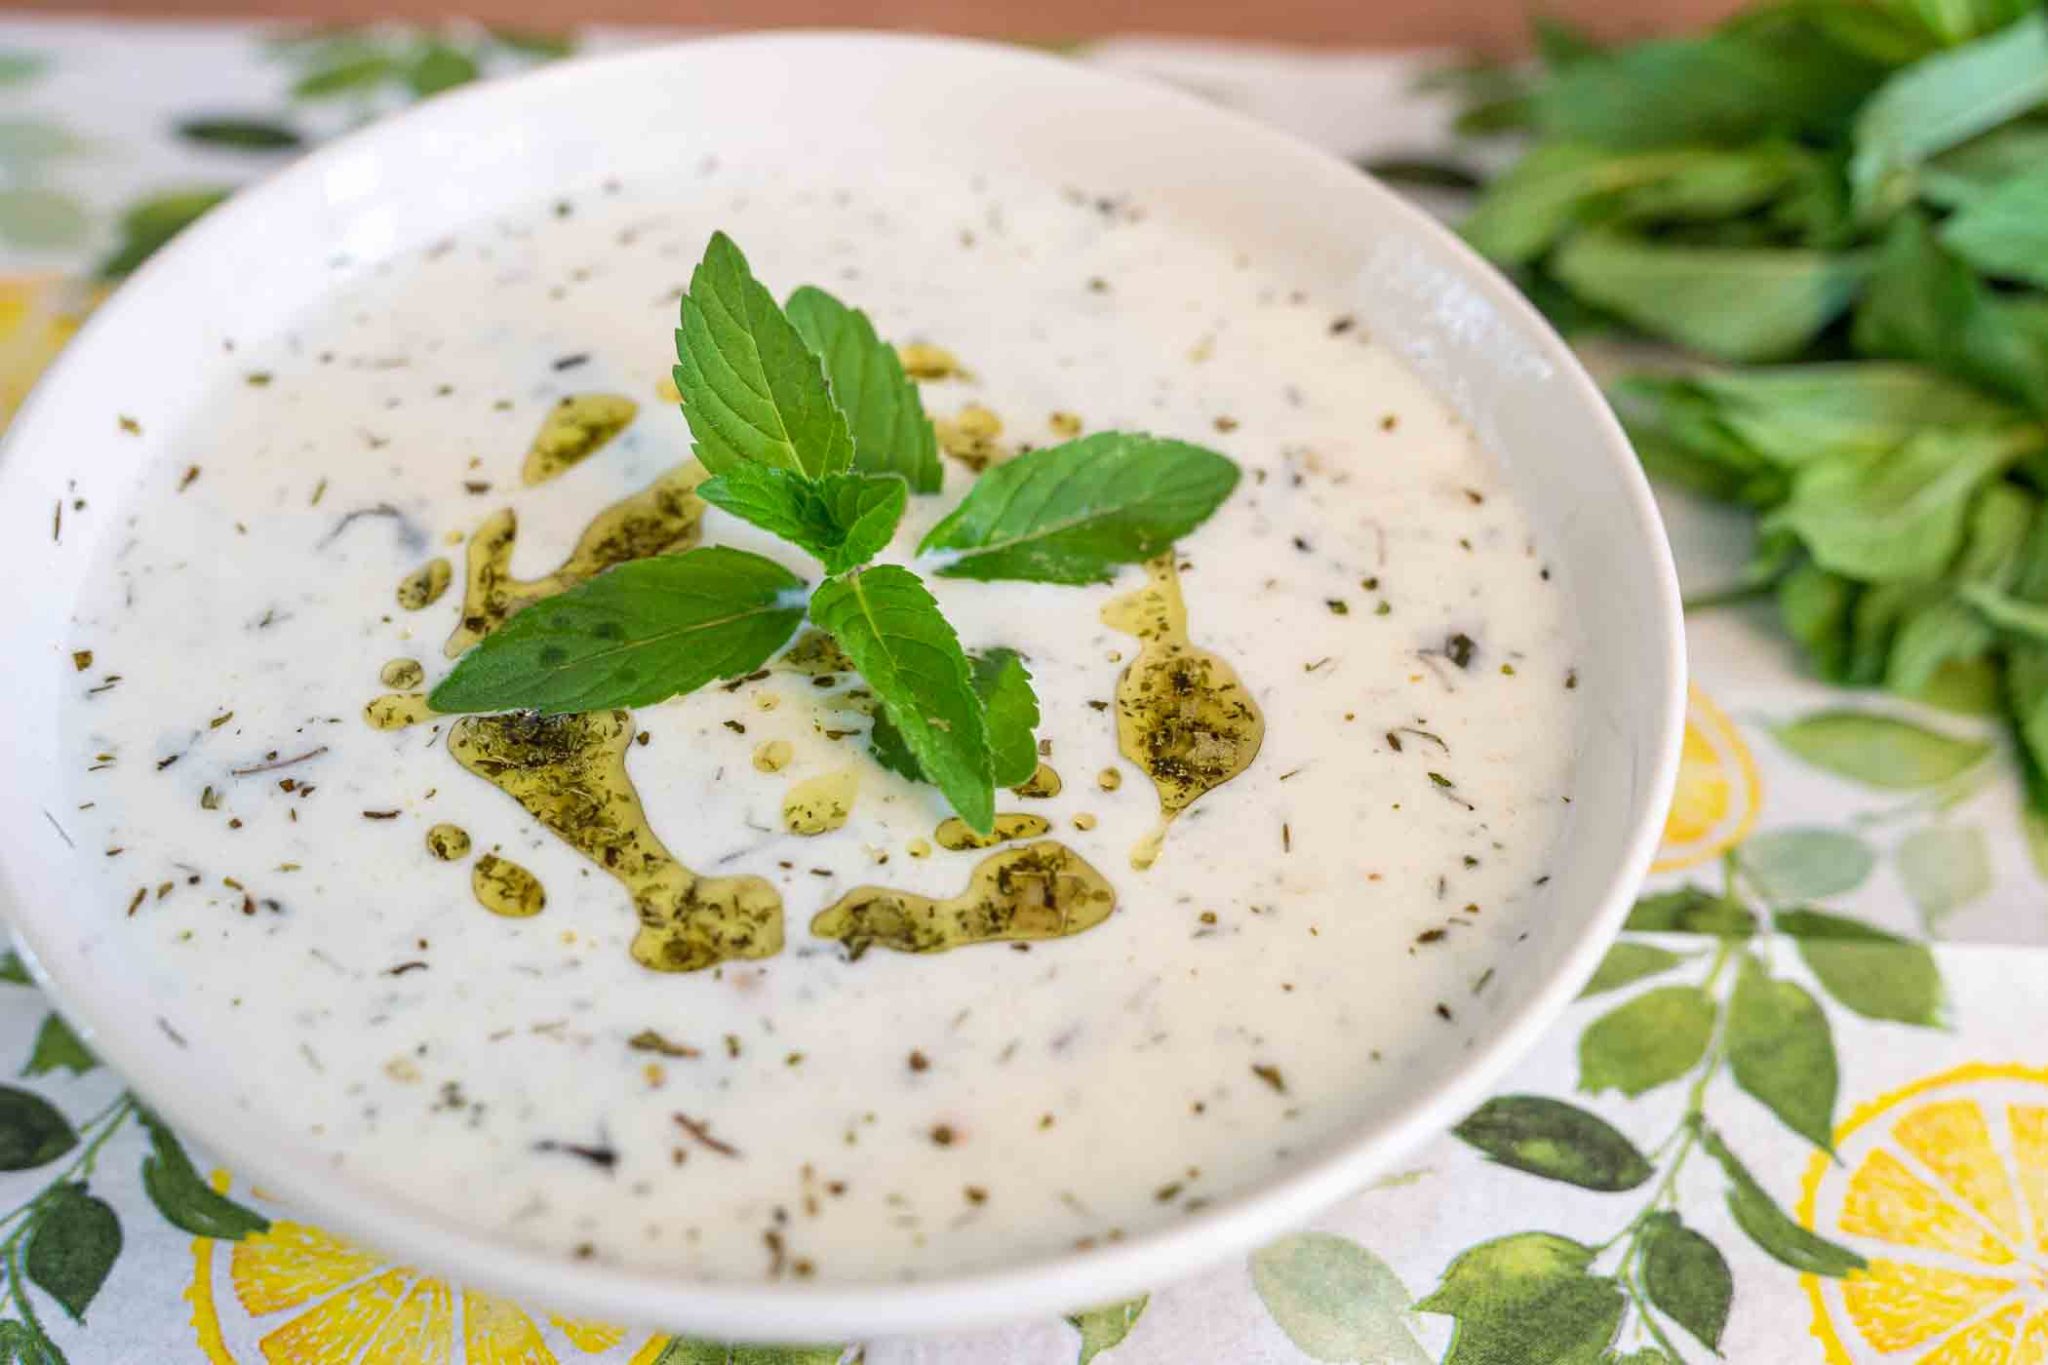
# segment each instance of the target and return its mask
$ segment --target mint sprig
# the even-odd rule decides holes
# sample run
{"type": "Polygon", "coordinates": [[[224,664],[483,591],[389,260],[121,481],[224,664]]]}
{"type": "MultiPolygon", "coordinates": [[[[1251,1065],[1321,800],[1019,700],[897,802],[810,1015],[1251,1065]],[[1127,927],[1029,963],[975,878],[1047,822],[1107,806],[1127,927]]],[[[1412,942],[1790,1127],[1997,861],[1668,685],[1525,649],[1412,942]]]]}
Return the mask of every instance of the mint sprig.
{"type": "MultiPolygon", "coordinates": [[[[870,742],[884,767],[935,784],[965,823],[984,835],[994,828],[994,787],[1023,783],[1036,768],[1039,707],[1022,657],[1002,647],[969,656],[925,583],[907,566],[871,562],[891,544],[912,491],[930,494],[942,486],[935,437],[914,384],[866,316],[816,288],[798,289],[785,313],[728,236],[714,234],[681,305],[675,377],[698,457],[713,476],[697,488],[703,499],[816,557],[828,577],[807,599],[805,581],[774,560],[729,547],[710,547],[623,564],[518,614],[464,656],[428,698],[436,711],[579,711],[652,704],[757,669],[787,645],[806,615],[837,642],[880,703],[870,742]]],[[[1237,467],[1211,450],[1150,435],[1106,432],[1020,456],[990,470],[922,544],[941,576],[1090,584],[1164,550],[1206,520],[1238,482],[1237,467]]]]}

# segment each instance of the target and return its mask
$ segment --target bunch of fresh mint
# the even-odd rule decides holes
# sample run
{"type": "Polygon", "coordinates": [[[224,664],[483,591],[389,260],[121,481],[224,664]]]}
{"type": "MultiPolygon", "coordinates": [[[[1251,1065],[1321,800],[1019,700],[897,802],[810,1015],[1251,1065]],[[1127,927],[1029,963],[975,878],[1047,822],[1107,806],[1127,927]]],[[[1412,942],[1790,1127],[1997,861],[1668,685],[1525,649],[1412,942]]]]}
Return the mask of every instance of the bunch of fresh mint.
{"type": "MultiPolygon", "coordinates": [[[[649,705],[759,668],[786,645],[807,616],[849,658],[881,705],[872,741],[877,757],[906,776],[928,778],[972,829],[991,831],[995,786],[1022,783],[1035,770],[1038,706],[1021,658],[1005,648],[970,658],[922,580],[908,567],[870,562],[889,545],[911,494],[938,494],[943,481],[935,437],[915,386],[864,314],[809,286],[779,307],[731,239],[715,233],[681,303],[674,375],[699,459],[712,476],[696,490],[704,500],[797,546],[820,562],[827,578],[814,589],[776,560],[718,545],[626,563],[520,613],[458,661],[428,700],[443,713],[530,709],[554,713],[649,705]]],[[[1116,567],[1153,557],[1204,522],[1238,482],[1237,466],[1212,450],[1149,435],[1106,432],[1020,455],[990,468],[918,547],[928,569],[944,577],[1078,584],[1108,581],[1116,567]]]]}
{"type": "Polygon", "coordinates": [[[1755,8],[1702,35],[1602,49],[1553,24],[1540,29],[1542,64],[1534,74],[1487,73],[1467,130],[1524,130],[1535,142],[1485,193],[1463,229],[1472,244],[1510,270],[1568,332],[1615,325],[1665,340],[1709,361],[1792,365],[1625,378],[1612,393],[1651,471],[1761,512],[1759,548],[1745,590],[1775,596],[1784,623],[1822,676],[1969,711],[2006,714],[2020,740],[2036,819],[2048,821],[2048,362],[2048,22],[2040,0],[1794,0],[1755,8]]]}

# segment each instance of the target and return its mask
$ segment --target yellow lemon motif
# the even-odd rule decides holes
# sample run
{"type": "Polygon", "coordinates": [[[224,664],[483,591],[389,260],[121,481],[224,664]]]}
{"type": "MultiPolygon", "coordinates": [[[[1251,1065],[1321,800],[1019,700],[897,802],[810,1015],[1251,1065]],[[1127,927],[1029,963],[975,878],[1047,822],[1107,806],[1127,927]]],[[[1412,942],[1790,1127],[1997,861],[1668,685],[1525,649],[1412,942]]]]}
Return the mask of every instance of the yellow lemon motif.
{"type": "Polygon", "coordinates": [[[10,419],[45,368],[75,333],[103,291],[87,283],[59,275],[0,276],[0,426],[10,419]]]}
{"type": "Polygon", "coordinates": [[[1863,1254],[1868,1267],[1839,1280],[1809,1275],[1801,1279],[1813,1306],[1813,1331],[1833,1365],[2048,1365],[2048,1069],[1974,1063],[1926,1078],[1858,1107],[1835,1132],[1838,1161],[1818,1152],[1809,1164],[1797,1213],[1802,1224],[1863,1254]]]}
{"type": "Polygon", "coordinates": [[[1653,872],[1677,871],[1707,862],[1742,842],[1755,822],[1762,802],[1762,786],[1752,755],[1733,723],[1696,685],[1689,690],[1687,721],[1684,733],[1680,770],[1653,872]]]}
{"type": "MultiPolygon", "coordinates": [[[[194,1238],[194,1278],[186,1293],[199,1346],[211,1365],[539,1365],[650,1365],[667,1345],[666,1337],[631,1337],[625,1329],[545,1314],[542,1322],[516,1303],[495,1295],[451,1285],[303,1224],[277,1219],[267,1231],[234,1244],[194,1238]]],[[[225,1172],[216,1172],[212,1184],[227,1193],[230,1182],[225,1172]]]]}

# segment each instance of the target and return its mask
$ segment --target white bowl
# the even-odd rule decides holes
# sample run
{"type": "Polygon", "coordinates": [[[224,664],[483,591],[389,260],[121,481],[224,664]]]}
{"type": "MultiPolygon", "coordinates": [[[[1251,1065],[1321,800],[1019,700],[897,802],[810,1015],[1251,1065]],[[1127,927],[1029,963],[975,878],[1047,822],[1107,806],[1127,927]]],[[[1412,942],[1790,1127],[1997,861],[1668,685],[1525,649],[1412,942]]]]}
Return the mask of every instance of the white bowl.
{"type": "Polygon", "coordinates": [[[520,79],[445,96],[323,149],[216,211],[155,259],[99,311],[16,418],[0,462],[0,571],[16,585],[0,602],[0,632],[13,656],[0,726],[8,776],[0,795],[0,895],[40,980],[78,1031],[160,1114],[239,1173],[285,1195],[310,1218],[449,1275],[589,1316],[754,1339],[820,1339],[949,1328],[1068,1309],[1160,1285],[1282,1232],[1348,1193],[1463,1115],[1537,1039],[1591,974],[1651,859],[1675,775],[1684,709],[1682,626],[1674,571],[1651,494],[1614,417],[1562,342],[1502,277],[1426,216],[1335,158],[1190,97],[1021,50],[949,41],[868,35],[792,34],[714,39],[558,66],[520,79]],[[170,430],[188,418],[222,338],[264,336],[332,288],[335,256],[375,261],[604,173],[687,184],[687,170],[707,154],[775,163],[1003,172],[1066,183],[1110,184],[1267,257],[1284,257],[1407,359],[1501,458],[1583,623],[1579,674],[1585,702],[1567,844],[1514,971],[1457,1030],[1428,1020],[1436,1064],[1418,1068],[1340,1142],[1302,1155],[1257,1188],[1117,1245],[914,1284],[713,1284],[551,1258],[428,1213],[321,1159],[280,1116],[221,1103],[235,1088],[216,1061],[179,1045],[160,1021],[117,909],[73,895],[91,851],[68,848],[49,813],[61,809],[58,697],[72,677],[66,621],[98,539],[118,527],[146,447],[117,431],[116,411],[144,412],[170,430]],[[95,509],[52,541],[51,506],[77,496],[95,509]]]}

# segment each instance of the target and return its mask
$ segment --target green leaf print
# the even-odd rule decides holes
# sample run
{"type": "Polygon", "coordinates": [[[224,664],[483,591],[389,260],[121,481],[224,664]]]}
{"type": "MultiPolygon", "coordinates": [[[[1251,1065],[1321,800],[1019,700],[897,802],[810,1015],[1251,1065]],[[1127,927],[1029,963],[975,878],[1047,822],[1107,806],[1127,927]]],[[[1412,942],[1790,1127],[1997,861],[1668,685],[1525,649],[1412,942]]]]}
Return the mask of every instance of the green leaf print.
{"type": "Polygon", "coordinates": [[[1643,1236],[1642,1286],[1652,1304],[1717,1353],[1733,1297],[1733,1278],[1724,1257],[1711,1241],[1684,1225],[1677,1213],[1657,1212],[1646,1220],[1643,1236]]]}
{"type": "Polygon", "coordinates": [[[1377,1256],[1356,1242],[1332,1234],[1311,1232],[1286,1237],[1255,1252],[1250,1263],[1253,1284],[1268,1313],[1297,1349],[1315,1360],[1350,1365],[1429,1365],[1430,1359],[1411,1330],[1409,1294],[1393,1270],[1377,1256]]]}
{"type": "Polygon", "coordinates": [[[1830,710],[1805,717],[1775,728],[1774,735],[1785,748],[1812,766],[1869,787],[1900,790],[1922,788],[1955,778],[1978,764],[1992,751],[1989,742],[1956,738],[1891,716],[1847,710],[1830,710]]]}
{"type": "Polygon", "coordinates": [[[1614,1192],[1638,1187],[1653,1174],[1653,1167],[1628,1138],[1598,1116],[1565,1102],[1533,1095],[1510,1095],[1491,1098],[1453,1130],[1454,1135],[1502,1165],[1590,1190],[1614,1192]]]}
{"type": "Polygon", "coordinates": [[[118,1217],[109,1205],[89,1193],[83,1184],[60,1185],[42,1200],[30,1228],[23,1264],[30,1281],[55,1298],[73,1320],[81,1323],[120,1252],[123,1239],[118,1217]]]}
{"type": "Polygon", "coordinates": [[[303,145],[304,139],[298,131],[283,122],[262,118],[223,115],[191,117],[181,120],[175,128],[179,136],[190,142],[238,151],[267,152],[294,149],[303,145]]]}
{"type": "Polygon", "coordinates": [[[52,1012],[44,1019],[22,1073],[26,1077],[39,1076],[58,1069],[66,1070],[76,1075],[82,1075],[96,1068],[98,1062],[60,1015],[52,1012]]]}
{"type": "Polygon", "coordinates": [[[435,41],[427,43],[405,69],[405,80],[415,95],[425,97],[475,81],[481,73],[476,60],[468,54],[444,42],[435,41]]]}
{"type": "Polygon", "coordinates": [[[1741,845],[1737,854],[1742,871],[1767,900],[1780,905],[1852,892],[1866,880],[1876,863],[1876,855],[1865,841],[1853,833],[1825,829],[1784,829],[1756,835],[1741,845]]]}
{"type": "Polygon", "coordinates": [[[226,198],[230,192],[227,188],[205,187],[161,193],[136,202],[125,211],[120,223],[121,243],[99,266],[97,273],[103,279],[116,279],[132,272],[184,228],[226,198]]]}
{"type": "Polygon", "coordinates": [[[1132,1330],[1148,1305],[1149,1295],[1142,1295],[1135,1298],[1094,1308],[1067,1316],[1066,1321],[1078,1330],[1080,1341],[1076,1365],[1088,1365],[1099,1355],[1122,1343],[1132,1330]]]}
{"type": "Polygon", "coordinates": [[[1722,1168],[1728,1180],[1727,1203],[1734,1220],[1761,1250],[1797,1271],[1838,1278],[1866,1265],[1862,1256],[1809,1232],[1786,1215],[1712,1128],[1700,1126],[1700,1143],[1722,1168]]]}
{"type": "Polygon", "coordinates": [[[48,161],[79,154],[90,149],[91,144],[59,123],[39,118],[0,118],[0,169],[4,169],[9,181],[19,184],[29,180],[48,161]]]}
{"type": "Polygon", "coordinates": [[[1614,1280],[1590,1273],[1595,1250],[1554,1234],[1526,1231],[1483,1243],[1460,1254],[1446,1271],[1440,1288],[1416,1305],[1421,1311],[1452,1316],[1456,1323],[1446,1365],[1592,1365],[1613,1340],[1623,1314],[1624,1293],[1614,1280]]]}
{"type": "Polygon", "coordinates": [[[1608,992],[1672,969],[1684,960],[1680,955],[1652,945],[1623,941],[1612,945],[1580,995],[1584,998],[1608,992]]]}
{"type": "Polygon", "coordinates": [[[0,237],[10,245],[28,249],[55,249],[74,245],[83,239],[88,226],[88,218],[84,207],[73,197],[57,191],[32,187],[17,187],[0,190],[0,237]]]}
{"type": "Polygon", "coordinates": [[[1650,990],[1609,1012],[1586,1028],[1579,1041],[1580,1089],[1596,1094],[1612,1088],[1632,1097],[1680,1078],[1700,1062],[1706,1051],[1716,1016],[1715,1002],[1697,986],[1670,986],[1650,990]]]}
{"type": "Polygon", "coordinates": [[[0,1171],[21,1171],[43,1165],[71,1150],[77,1144],[77,1136],[68,1120],[50,1104],[30,1092],[12,1087],[0,1086],[0,1171]]]}
{"type": "Polygon", "coordinates": [[[316,101],[359,95],[375,89],[398,76],[401,70],[399,62],[390,54],[372,51],[359,55],[347,56],[309,72],[293,85],[290,95],[297,100],[316,101]]]}
{"type": "Polygon", "coordinates": [[[1982,829],[1973,825],[1935,825],[1919,829],[1906,836],[1893,852],[1894,865],[1927,930],[1931,933],[1947,915],[1989,893],[1993,883],[1989,847],[1982,829]]]}
{"type": "Polygon", "coordinates": [[[141,1169],[143,1188],[162,1216],[174,1226],[192,1234],[228,1241],[238,1241],[270,1229],[269,1220],[217,1192],[197,1172],[174,1133],[148,1112],[140,1111],[139,1118],[150,1137],[151,1154],[144,1159],[141,1169]]]}
{"type": "Polygon", "coordinates": [[[66,1365],[65,1357],[37,1326],[14,1320],[0,1320],[0,1361],[8,1365],[66,1365]]]}
{"type": "Polygon", "coordinates": [[[11,85],[25,82],[41,74],[46,66],[46,59],[40,54],[17,50],[0,51],[0,85],[11,85]]]}
{"type": "Polygon", "coordinates": [[[1727,1056],[1736,1082],[1793,1130],[1817,1146],[1832,1150],[1833,1112],[1838,1088],[1838,1067],[1832,1034],[1822,1008],[1805,989],[1791,982],[1774,981],[1754,958],[1744,955],[1730,1003],[1726,1043],[1727,1056]]]}
{"type": "Polygon", "coordinates": [[[25,965],[18,954],[12,950],[7,950],[4,954],[0,954],[0,981],[22,985],[33,985],[32,980],[25,965]]]}
{"type": "Polygon", "coordinates": [[[1714,894],[1692,885],[1674,890],[1642,897],[1632,909],[1625,926],[1629,932],[1664,932],[1745,938],[1754,932],[1756,922],[1753,913],[1730,897],[1714,894]]]}
{"type": "Polygon", "coordinates": [[[1806,964],[1832,999],[1867,1018],[1931,1027],[1940,1023],[1941,985],[1934,957],[1925,945],[1882,931],[1850,917],[1809,909],[1780,912],[1774,919],[1778,931],[1794,939],[1806,964]]]}

